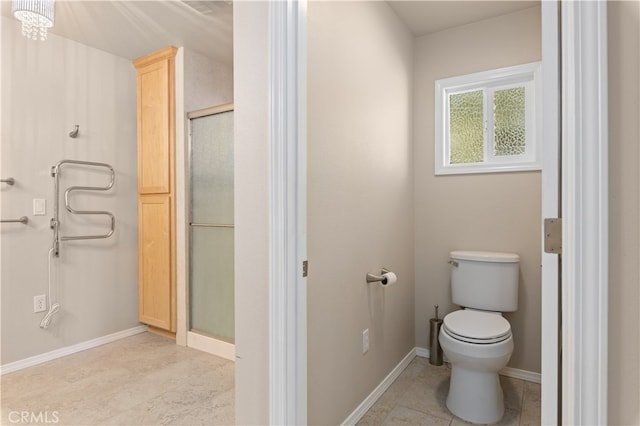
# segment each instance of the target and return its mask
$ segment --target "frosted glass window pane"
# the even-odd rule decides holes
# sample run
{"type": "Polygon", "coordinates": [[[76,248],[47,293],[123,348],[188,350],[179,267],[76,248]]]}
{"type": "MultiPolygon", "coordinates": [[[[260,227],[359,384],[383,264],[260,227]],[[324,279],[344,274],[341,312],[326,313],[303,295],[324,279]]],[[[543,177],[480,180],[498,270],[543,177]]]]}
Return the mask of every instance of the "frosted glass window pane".
{"type": "Polygon", "coordinates": [[[191,233],[190,300],[191,328],[233,342],[234,338],[234,232],[233,228],[191,227],[191,233]]]}
{"type": "Polygon", "coordinates": [[[484,158],[484,141],[483,90],[479,90],[470,92],[453,94],[449,96],[450,138],[450,163],[453,164],[482,162],[484,158]]]}
{"type": "Polygon", "coordinates": [[[192,119],[191,156],[191,201],[192,223],[209,223],[230,224],[234,223],[233,172],[233,111],[192,119]]]}
{"type": "Polygon", "coordinates": [[[526,134],[525,119],[525,87],[517,87],[503,90],[496,90],[494,94],[494,156],[501,156],[521,155],[525,153],[525,138],[526,134]]]}

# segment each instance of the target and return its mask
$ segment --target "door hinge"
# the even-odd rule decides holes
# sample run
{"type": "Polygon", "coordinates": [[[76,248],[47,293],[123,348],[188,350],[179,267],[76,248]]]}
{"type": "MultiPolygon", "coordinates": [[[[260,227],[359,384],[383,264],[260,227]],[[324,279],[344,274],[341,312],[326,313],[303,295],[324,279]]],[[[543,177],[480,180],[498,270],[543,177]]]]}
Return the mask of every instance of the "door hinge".
{"type": "Polygon", "coordinates": [[[562,254],[562,218],[544,218],[544,251],[547,253],[558,254],[562,254]]]}
{"type": "Polygon", "coordinates": [[[308,260],[304,260],[302,264],[302,277],[307,277],[308,273],[308,260]]]}

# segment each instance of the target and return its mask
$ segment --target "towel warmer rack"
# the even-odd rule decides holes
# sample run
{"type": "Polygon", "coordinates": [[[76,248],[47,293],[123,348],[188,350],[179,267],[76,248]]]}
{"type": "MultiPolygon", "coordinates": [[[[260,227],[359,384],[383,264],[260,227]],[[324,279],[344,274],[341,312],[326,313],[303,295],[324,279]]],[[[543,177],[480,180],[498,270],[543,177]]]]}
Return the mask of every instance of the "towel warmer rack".
{"type": "Polygon", "coordinates": [[[18,219],[10,219],[0,220],[0,223],[17,223],[28,224],[28,218],[25,216],[23,216],[18,219]]]}
{"type": "MultiPolygon", "coordinates": [[[[25,225],[28,224],[28,218],[25,216],[23,216],[18,219],[10,219],[0,220],[0,223],[21,223],[25,225]]],[[[11,177],[7,178],[4,178],[0,179],[0,183],[5,183],[12,186],[15,184],[15,179],[11,177]]]]}
{"type": "Polygon", "coordinates": [[[107,191],[113,187],[115,179],[115,171],[111,165],[104,163],[74,160],[61,160],[51,168],[51,174],[54,179],[54,216],[50,222],[50,226],[54,233],[53,240],[53,255],[59,258],[59,251],[60,241],[98,239],[109,238],[114,233],[115,227],[115,217],[112,213],[107,211],[87,210],[79,210],[72,207],[69,200],[70,194],[74,191],[107,191]],[[106,234],[86,235],[60,235],[59,208],[59,177],[63,165],[72,164],[93,167],[106,168],[110,174],[110,182],[105,186],[70,186],[65,190],[64,195],[65,208],[72,214],[81,215],[101,215],[108,216],[110,220],[110,229],[106,234]]]}

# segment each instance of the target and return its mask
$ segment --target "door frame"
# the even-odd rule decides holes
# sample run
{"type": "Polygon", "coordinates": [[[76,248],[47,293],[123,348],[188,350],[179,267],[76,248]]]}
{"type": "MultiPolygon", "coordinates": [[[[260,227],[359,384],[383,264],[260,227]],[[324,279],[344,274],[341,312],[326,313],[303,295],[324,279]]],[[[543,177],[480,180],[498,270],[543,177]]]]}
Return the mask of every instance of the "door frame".
{"type": "MultiPolygon", "coordinates": [[[[561,206],[544,204],[543,213],[561,207],[563,213],[562,310],[562,391],[551,385],[558,382],[558,345],[543,346],[542,411],[544,425],[557,423],[560,411],[562,424],[605,424],[607,419],[607,348],[608,224],[606,2],[593,2],[563,2],[561,6],[561,32],[543,36],[543,55],[556,55],[562,39],[562,118],[558,127],[549,129],[545,135],[556,139],[562,131],[562,185],[561,206]]],[[[302,261],[306,256],[306,0],[286,0],[281,2],[270,2],[270,123],[271,175],[269,201],[271,214],[270,299],[270,327],[269,402],[270,422],[274,424],[306,424],[307,375],[306,364],[306,280],[302,276],[302,261]]],[[[550,319],[558,316],[557,290],[548,285],[558,282],[558,268],[545,266],[543,273],[543,296],[557,294],[550,305],[543,297],[542,341],[558,342],[558,322],[550,319]]],[[[557,2],[543,2],[542,24],[546,28],[557,28],[558,14],[557,2]]],[[[558,89],[550,86],[545,92],[555,92],[557,96],[545,98],[551,108],[558,112],[548,120],[557,122],[560,112],[557,101],[558,89]]],[[[557,83],[557,68],[547,72],[557,83]]]]}
{"type": "Polygon", "coordinates": [[[306,0],[269,1],[269,71],[270,176],[269,189],[270,229],[269,332],[269,424],[307,424],[307,324],[306,259],[307,255],[306,198],[307,183],[306,150],[306,55],[307,43],[306,34],[307,4],[306,0]]]}
{"type": "Polygon", "coordinates": [[[562,2],[562,200],[563,223],[562,288],[562,424],[607,424],[608,350],[608,140],[607,1],[568,2],[562,2]]]}
{"type": "MultiPolygon", "coordinates": [[[[542,146],[542,167],[541,180],[542,194],[541,223],[544,230],[544,218],[561,218],[560,188],[560,92],[560,51],[559,47],[560,31],[559,1],[554,0],[542,1],[541,8],[542,64],[541,68],[542,80],[542,133],[540,142],[542,146]]],[[[560,390],[559,366],[560,358],[559,321],[560,310],[559,306],[560,262],[559,255],[544,252],[544,235],[541,235],[541,301],[541,421],[543,425],[558,424],[558,397],[560,390]]]]}

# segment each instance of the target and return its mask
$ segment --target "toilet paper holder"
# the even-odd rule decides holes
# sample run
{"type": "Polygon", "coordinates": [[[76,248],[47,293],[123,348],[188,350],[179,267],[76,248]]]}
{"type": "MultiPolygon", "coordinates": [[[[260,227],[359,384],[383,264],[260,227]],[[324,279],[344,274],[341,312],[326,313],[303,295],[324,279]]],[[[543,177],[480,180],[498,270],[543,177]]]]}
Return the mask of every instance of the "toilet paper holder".
{"type": "Polygon", "coordinates": [[[367,283],[376,282],[382,282],[382,284],[386,284],[387,278],[381,275],[383,275],[387,273],[392,272],[386,268],[382,268],[380,276],[369,273],[367,273],[366,277],[366,281],[367,283]]]}

